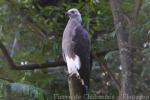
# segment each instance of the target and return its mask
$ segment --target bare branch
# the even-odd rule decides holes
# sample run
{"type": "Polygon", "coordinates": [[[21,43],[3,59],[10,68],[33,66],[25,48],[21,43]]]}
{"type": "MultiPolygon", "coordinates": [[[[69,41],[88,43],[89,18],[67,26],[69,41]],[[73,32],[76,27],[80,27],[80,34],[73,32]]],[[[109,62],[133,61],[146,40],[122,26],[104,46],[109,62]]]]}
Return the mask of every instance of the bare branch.
{"type": "Polygon", "coordinates": [[[132,12],[133,16],[132,14],[133,21],[133,24],[135,24],[137,19],[137,17],[139,13],[143,0],[134,0],[134,4],[133,13],[132,12]]]}
{"type": "Polygon", "coordinates": [[[12,67],[16,67],[16,66],[10,56],[7,50],[4,45],[3,45],[1,41],[0,42],[0,47],[4,55],[7,60],[8,64],[12,67]]]}
{"type": "Polygon", "coordinates": [[[16,67],[11,66],[11,69],[18,70],[32,70],[37,69],[50,68],[60,66],[64,66],[67,64],[63,61],[59,61],[57,62],[50,62],[39,64],[34,64],[20,65],[16,65],[16,67]]]}
{"type": "Polygon", "coordinates": [[[11,69],[18,70],[31,70],[44,68],[53,67],[61,66],[65,66],[67,64],[63,61],[53,62],[44,63],[40,64],[34,64],[20,65],[16,65],[10,56],[7,50],[4,45],[3,45],[1,41],[0,42],[0,47],[9,65],[11,69]]]}

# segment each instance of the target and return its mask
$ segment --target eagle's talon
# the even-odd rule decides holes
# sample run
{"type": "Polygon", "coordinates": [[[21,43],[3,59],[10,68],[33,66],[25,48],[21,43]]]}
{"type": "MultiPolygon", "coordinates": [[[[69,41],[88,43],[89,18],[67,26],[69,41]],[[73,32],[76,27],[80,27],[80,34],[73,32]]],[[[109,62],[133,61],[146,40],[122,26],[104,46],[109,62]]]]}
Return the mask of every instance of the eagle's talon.
{"type": "Polygon", "coordinates": [[[79,74],[75,73],[71,73],[70,72],[69,77],[73,77],[71,76],[76,75],[76,77],[79,77],[79,74]]]}

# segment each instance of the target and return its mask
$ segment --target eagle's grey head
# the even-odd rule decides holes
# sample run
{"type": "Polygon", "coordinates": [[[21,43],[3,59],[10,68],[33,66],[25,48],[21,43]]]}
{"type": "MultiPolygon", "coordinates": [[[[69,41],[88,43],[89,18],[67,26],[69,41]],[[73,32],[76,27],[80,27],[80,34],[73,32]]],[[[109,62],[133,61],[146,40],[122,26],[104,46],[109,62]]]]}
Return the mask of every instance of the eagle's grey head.
{"type": "Polygon", "coordinates": [[[79,13],[78,9],[74,8],[70,9],[66,12],[66,16],[67,14],[70,18],[71,19],[76,19],[80,21],[81,23],[82,20],[80,12],[79,13]]]}

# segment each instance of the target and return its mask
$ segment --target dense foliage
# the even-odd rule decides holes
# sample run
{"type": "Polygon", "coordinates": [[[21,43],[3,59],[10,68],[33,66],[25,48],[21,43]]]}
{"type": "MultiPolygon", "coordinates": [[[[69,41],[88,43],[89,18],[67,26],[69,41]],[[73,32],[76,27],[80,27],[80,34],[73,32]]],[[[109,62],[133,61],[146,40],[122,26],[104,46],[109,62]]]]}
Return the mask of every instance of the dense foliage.
{"type": "MultiPolygon", "coordinates": [[[[58,60],[61,58],[61,40],[63,31],[68,19],[64,14],[68,9],[73,8],[77,8],[80,10],[83,17],[83,25],[89,32],[90,38],[91,36],[93,54],[98,54],[104,52],[102,56],[107,62],[108,66],[114,75],[119,81],[120,77],[120,73],[121,69],[117,44],[116,39],[116,33],[114,28],[111,10],[107,0],[90,0],[86,1],[79,0],[76,2],[73,0],[63,0],[46,3],[47,0],[27,0],[0,0],[0,40],[7,48],[11,56],[16,64],[26,64],[50,62],[58,60]]],[[[38,100],[44,100],[45,98],[49,98],[56,94],[62,95],[63,94],[68,95],[67,76],[65,67],[44,69],[37,69],[29,71],[19,70],[12,70],[8,65],[4,57],[2,52],[0,52],[0,98],[4,99],[5,98],[10,97],[15,98],[12,100],[20,100],[23,98],[29,100],[29,99],[38,98],[38,100]]],[[[125,23],[129,32],[131,36],[132,47],[134,50],[133,56],[134,58],[134,76],[133,81],[135,84],[135,91],[136,95],[149,95],[150,91],[150,25],[150,0],[144,0],[139,13],[136,24],[132,27],[129,27],[127,21],[125,23]]],[[[116,97],[118,93],[114,83],[103,69],[99,64],[99,61],[93,60],[93,69],[91,75],[91,80],[90,93],[98,96],[101,95],[112,95],[116,97]]],[[[131,16],[134,2],[133,4],[132,0],[123,0],[123,6],[124,12],[131,16]]]]}

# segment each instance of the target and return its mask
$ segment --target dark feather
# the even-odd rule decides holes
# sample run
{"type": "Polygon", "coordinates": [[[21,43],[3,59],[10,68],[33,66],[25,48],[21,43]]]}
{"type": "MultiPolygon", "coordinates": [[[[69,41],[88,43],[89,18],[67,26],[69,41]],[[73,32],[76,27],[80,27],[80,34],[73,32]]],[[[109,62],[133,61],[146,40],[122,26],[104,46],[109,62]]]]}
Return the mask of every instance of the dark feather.
{"type": "Polygon", "coordinates": [[[75,41],[74,49],[74,53],[78,55],[81,61],[81,66],[79,72],[80,76],[84,81],[86,86],[87,85],[89,88],[89,83],[90,71],[91,67],[90,69],[91,63],[90,65],[91,61],[91,47],[90,40],[88,34],[88,33],[81,25],[77,27],[75,31],[75,36],[73,38],[74,43],[75,41]]]}

